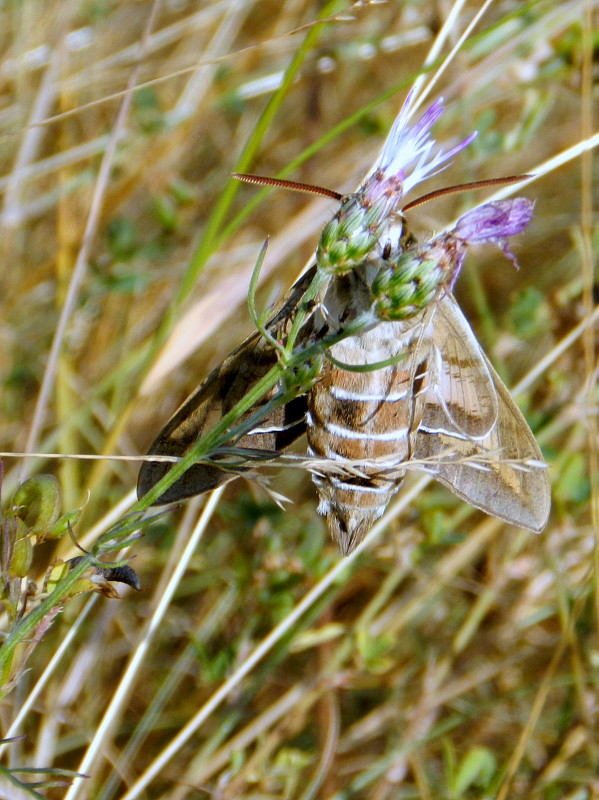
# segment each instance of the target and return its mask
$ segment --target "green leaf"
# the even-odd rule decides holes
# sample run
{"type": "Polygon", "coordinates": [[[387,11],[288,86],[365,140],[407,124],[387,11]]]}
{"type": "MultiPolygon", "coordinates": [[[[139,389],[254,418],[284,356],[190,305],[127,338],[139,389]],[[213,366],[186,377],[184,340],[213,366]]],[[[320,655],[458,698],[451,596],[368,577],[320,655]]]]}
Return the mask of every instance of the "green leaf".
{"type": "Polygon", "coordinates": [[[474,786],[484,788],[489,785],[496,771],[497,767],[495,756],[489,749],[482,747],[477,747],[470,750],[466,755],[457,769],[453,783],[452,792],[456,797],[460,797],[470,788],[474,786]]]}

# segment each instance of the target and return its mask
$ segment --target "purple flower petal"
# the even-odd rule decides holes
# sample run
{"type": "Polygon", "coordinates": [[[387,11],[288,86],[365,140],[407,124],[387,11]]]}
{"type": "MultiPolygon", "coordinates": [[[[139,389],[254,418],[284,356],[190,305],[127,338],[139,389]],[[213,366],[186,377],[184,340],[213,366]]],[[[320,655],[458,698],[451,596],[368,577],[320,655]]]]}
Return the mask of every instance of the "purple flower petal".
{"type": "Polygon", "coordinates": [[[472,210],[459,219],[455,228],[455,233],[470,244],[477,244],[496,241],[522,232],[533,218],[534,203],[526,198],[515,198],[508,200],[488,203],[472,210]]]}
{"type": "Polygon", "coordinates": [[[473,245],[487,243],[493,243],[499,246],[507,257],[517,266],[516,259],[509,249],[508,238],[522,232],[531,221],[534,209],[534,203],[526,198],[515,198],[508,200],[489,203],[472,210],[459,219],[453,232],[458,237],[468,244],[473,245]]]}
{"type": "MultiPolygon", "coordinates": [[[[444,112],[443,99],[439,99],[433,103],[416,124],[408,125],[409,110],[413,95],[409,93],[393,125],[374,167],[372,175],[381,171],[386,179],[393,178],[402,182],[402,195],[406,194],[418,184],[447,166],[449,161],[475,138],[476,131],[446,153],[441,148],[431,156],[437,142],[429,136],[431,128],[444,112]]],[[[367,184],[371,176],[364,181],[363,185],[367,184]]]]}

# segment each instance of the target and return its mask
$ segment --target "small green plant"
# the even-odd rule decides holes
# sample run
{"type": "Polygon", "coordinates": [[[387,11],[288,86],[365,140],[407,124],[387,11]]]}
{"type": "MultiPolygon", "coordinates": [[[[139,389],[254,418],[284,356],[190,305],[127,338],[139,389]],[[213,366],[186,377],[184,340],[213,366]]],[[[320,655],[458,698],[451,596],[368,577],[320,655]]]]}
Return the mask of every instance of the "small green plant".
{"type": "MultiPolygon", "coordinates": [[[[62,502],[60,485],[53,475],[38,475],[25,481],[17,490],[0,517],[2,536],[0,543],[0,597],[8,622],[5,641],[0,650],[0,695],[5,695],[14,685],[32,652],[68,599],[92,591],[114,598],[120,597],[112,585],[114,581],[125,583],[135,588],[140,588],[136,573],[126,564],[105,566],[89,556],[78,557],[65,562],[57,558],[49,567],[41,587],[29,578],[36,547],[45,542],[58,539],[66,534],[72,535],[72,529],[81,514],[80,508],[61,514],[62,502]],[[48,602],[55,595],[57,600],[48,602]]],[[[0,481],[2,475],[0,462],[0,481]]]]}

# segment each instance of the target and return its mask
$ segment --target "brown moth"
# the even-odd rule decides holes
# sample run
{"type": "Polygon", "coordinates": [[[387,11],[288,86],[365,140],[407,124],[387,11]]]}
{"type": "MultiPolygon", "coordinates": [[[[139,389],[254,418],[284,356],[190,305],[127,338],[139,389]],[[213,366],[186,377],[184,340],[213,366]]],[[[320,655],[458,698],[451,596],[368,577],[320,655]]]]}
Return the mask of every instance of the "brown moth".
{"type": "MultiPolygon", "coordinates": [[[[431,311],[423,311],[418,323],[382,323],[378,328],[339,343],[331,351],[337,360],[356,365],[381,361],[398,352],[410,353],[408,361],[366,373],[348,372],[326,363],[322,377],[308,395],[307,436],[312,453],[330,458],[340,457],[360,462],[385,458],[389,462],[430,461],[424,468],[459,497],[490,514],[538,533],[545,526],[550,508],[550,493],[540,450],[524,418],[481,349],[452,295],[447,293],[431,311]]],[[[329,529],[343,552],[350,552],[384,511],[400,484],[406,468],[393,470],[362,467],[363,477],[313,476],[321,498],[319,510],[326,515],[329,529]]]]}
{"type": "MultiPolygon", "coordinates": [[[[265,327],[266,335],[256,332],[226,359],[179,408],[151,446],[148,454],[182,456],[276,364],[281,356],[272,341],[285,341],[299,313],[303,314],[295,347],[308,349],[321,341],[324,358],[311,388],[274,409],[268,404],[279,391],[275,386],[260,402],[266,409],[261,419],[258,404],[237,421],[254,420],[250,430],[231,442],[238,459],[248,459],[234,470],[218,464],[219,453],[208,463],[196,463],[160,496],[158,503],[172,502],[215,488],[251,466],[257,454],[275,456],[306,432],[309,453],[323,462],[314,468],[313,478],[330,531],[344,555],[355,548],[398,490],[409,462],[430,473],[462,499],[492,515],[535,532],[545,527],[550,508],[549,486],[541,454],[528,425],[481,348],[450,292],[469,244],[498,243],[511,259],[506,240],[523,229],[532,216],[532,204],[523,198],[485,205],[463,216],[453,230],[420,245],[408,234],[399,205],[404,194],[469,143],[472,136],[447,153],[439,152],[428,158],[434,144],[428,132],[442,111],[441,100],[434,104],[415,127],[407,126],[407,102],[396,121],[374,169],[355,194],[342,198],[340,209],[323,231],[313,267],[295,284],[265,327]],[[314,280],[319,280],[318,291],[305,300],[314,280]],[[326,469],[331,461],[348,468],[326,469]]],[[[168,472],[171,464],[147,461],[139,472],[138,495],[145,494],[168,472]]]]}

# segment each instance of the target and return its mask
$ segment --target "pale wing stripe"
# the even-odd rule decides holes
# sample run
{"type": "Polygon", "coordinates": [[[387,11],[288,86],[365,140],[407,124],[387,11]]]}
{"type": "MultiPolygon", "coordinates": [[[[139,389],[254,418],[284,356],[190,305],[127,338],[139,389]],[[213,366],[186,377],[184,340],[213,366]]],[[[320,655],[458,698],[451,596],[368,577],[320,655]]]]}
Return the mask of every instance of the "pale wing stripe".
{"type": "Polygon", "coordinates": [[[460,433],[455,429],[447,429],[440,427],[431,427],[424,425],[421,423],[418,430],[424,431],[429,434],[441,434],[446,435],[454,439],[457,439],[465,441],[483,441],[490,435],[487,433],[477,436],[472,435],[470,436],[460,433]]]}
{"type": "Polygon", "coordinates": [[[390,493],[394,488],[394,484],[390,483],[386,486],[382,486],[366,485],[347,483],[337,478],[332,477],[331,482],[336,488],[353,492],[364,492],[385,495],[390,493]]]}
{"type": "Polygon", "coordinates": [[[362,432],[344,427],[336,424],[329,423],[325,423],[324,428],[332,435],[347,439],[358,440],[392,441],[404,438],[408,435],[410,428],[406,427],[394,430],[391,430],[379,433],[369,432],[362,432]]]}
{"type": "Polygon", "coordinates": [[[275,425],[255,428],[250,431],[247,435],[274,433],[283,432],[292,428],[299,423],[295,422],[287,425],[275,425]]]}
{"type": "Polygon", "coordinates": [[[408,389],[402,392],[391,392],[387,394],[373,393],[360,393],[346,390],[340,387],[332,386],[329,391],[332,396],[339,400],[347,400],[357,402],[396,402],[405,399],[409,391],[408,389]]]}

